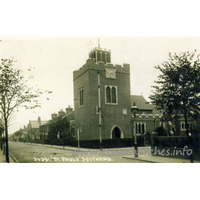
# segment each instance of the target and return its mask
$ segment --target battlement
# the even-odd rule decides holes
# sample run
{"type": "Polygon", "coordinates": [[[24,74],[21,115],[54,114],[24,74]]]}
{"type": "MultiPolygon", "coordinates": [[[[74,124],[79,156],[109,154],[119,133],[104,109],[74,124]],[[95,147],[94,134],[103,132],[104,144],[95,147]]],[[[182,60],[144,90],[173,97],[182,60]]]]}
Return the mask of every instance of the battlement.
{"type": "Polygon", "coordinates": [[[79,76],[85,72],[90,69],[100,70],[101,71],[105,71],[105,67],[116,68],[116,72],[119,73],[130,73],[130,65],[128,64],[119,65],[119,64],[114,65],[111,63],[105,63],[101,61],[96,62],[94,58],[89,58],[84,65],[80,68],[78,69],[80,70],[76,70],[73,72],[73,76],[74,80],[79,76]]]}
{"type": "MultiPolygon", "coordinates": [[[[88,63],[85,64],[80,68],[77,70],[73,71],[73,78],[74,80],[79,76],[89,69],[89,66],[86,64],[88,63]]],[[[91,61],[94,59],[90,59],[91,61]]],[[[95,64],[95,61],[94,62],[95,64]]]]}
{"type": "Polygon", "coordinates": [[[130,64],[126,64],[124,63],[123,65],[115,64],[115,66],[117,70],[116,69],[117,72],[126,73],[130,73],[130,64]]]}
{"type": "Polygon", "coordinates": [[[130,73],[130,65],[128,64],[118,65],[120,64],[115,64],[115,65],[111,63],[106,63],[106,64],[102,62],[98,61],[100,62],[96,63],[96,66],[100,67],[104,66],[105,67],[116,68],[116,72],[119,73],[130,73]]]}
{"type": "Polygon", "coordinates": [[[98,64],[99,63],[96,63],[94,58],[89,58],[83,66],[77,70],[73,71],[73,78],[74,80],[78,77],[85,72],[90,69],[105,70],[104,63],[102,62],[98,64]]]}

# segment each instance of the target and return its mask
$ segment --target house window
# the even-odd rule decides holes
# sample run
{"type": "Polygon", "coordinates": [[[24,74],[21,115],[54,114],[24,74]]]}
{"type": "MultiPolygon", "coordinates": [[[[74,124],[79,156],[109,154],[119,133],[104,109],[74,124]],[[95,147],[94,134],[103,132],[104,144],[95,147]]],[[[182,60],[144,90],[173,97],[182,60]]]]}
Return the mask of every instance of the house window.
{"type": "MultiPolygon", "coordinates": [[[[165,122],[160,122],[160,127],[165,128],[165,122]]],[[[156,122],[155,120],[155,124],[156,126],[156,122]]]]}
{"type": "MultiPolygon", "coordinates": [[[[181,130],[186,130],[186,124],[185,123],[181,123],[181,130]]],[[[188,125],[188,129],[190,129],[190,131],[193,127],[191,122],[189,122],[188,125]]]]}
{"type": "Polygon", "coordinates": [[[80,106],[83,106],[84,104],[84,91],[85,90],[81,89],[79,91],[79,96],[80,106]]]}
{"type": "Polygon", "coordinates": [[[116,106],[117,102],[117,87],[115,86],[105,86],[105,92],[106,90],[105,98],[106,96],[105,100],[106,104],[115,104],[116,106]]]}

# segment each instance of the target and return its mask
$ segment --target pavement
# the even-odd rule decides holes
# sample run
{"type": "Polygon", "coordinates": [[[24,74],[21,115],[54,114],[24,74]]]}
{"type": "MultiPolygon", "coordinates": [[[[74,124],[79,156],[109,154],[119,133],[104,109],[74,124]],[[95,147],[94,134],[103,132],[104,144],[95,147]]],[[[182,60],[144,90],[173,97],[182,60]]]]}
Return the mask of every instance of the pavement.
{"type": "MultiPolygon", "coordinates": [[[[6,160],[6,158],[4,154],[3,156],[3,151],[0,150],[0,163],[7,163],[6,160]]],[[[14,159],[13,160],[11,153],[9,156],[9,163],[16,163],[14,159]]]]}
{"type": "MultiPolygon", "coordinates": [[[[190,163],[190,159],[173,158],[169,157],[155,156],[145,155],[147,156],[143,155],[139,155],[138,157],[132,156],[123,156],[123,158],[132,159],[140,161],[144,161],[150,163],[190,163]]],[[[200,163],[200,161],[196,160],[194,160],[194,163],[200,163]]]]}

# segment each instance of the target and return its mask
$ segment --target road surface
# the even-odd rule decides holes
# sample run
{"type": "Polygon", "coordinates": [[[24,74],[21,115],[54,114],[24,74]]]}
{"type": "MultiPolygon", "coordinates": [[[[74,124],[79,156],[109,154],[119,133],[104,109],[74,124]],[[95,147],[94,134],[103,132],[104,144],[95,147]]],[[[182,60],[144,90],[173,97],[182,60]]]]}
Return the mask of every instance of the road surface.
{"type": "MultiPolygon", "coordinates": [[[[109,149],[103,149],[102,151],[98,150],[94,150],[82,149],[78,150],[77,148],[69,147],[65,147],[63,150],[63,147],[55,146],[52,147],[49,145],[34,144],[18,142],[11,142],[10,140],[9,145],[9,151],[14,158],[20,163],[146,163],[143,161],[135,160],[131,159],[123,158],[124,154],[133,153],[131,148],[109,149]]],[[[142,148],[151,148],[149,147],[139,147],[142,148]]]]}

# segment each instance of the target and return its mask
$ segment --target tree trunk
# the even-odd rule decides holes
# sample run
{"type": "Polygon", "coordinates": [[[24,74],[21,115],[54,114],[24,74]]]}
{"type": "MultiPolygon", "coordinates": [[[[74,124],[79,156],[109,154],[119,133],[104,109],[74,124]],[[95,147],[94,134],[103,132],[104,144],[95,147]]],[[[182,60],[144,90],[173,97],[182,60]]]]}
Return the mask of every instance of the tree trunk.
{"type": "MultiPolygon", "coordinates": [[[[189,137],[189,128],[187,118],[187,112],[185,109],[184,113],[185,123],[187,138],[188,136],[189,148],[191,148],[193,151],[192,142],[192,137],[189,137]]],[[[194,162],[193,159],[193,152],[190,156],[190,162],[193,163],[194,162]]]]}
{"type": "Polygon", "coordinates": [[[9,154],[8,141],[8,132],[7,119],[5,119],[5,136],[6,150],[6,160],[8,164],[9,162],[9,154]]]}

